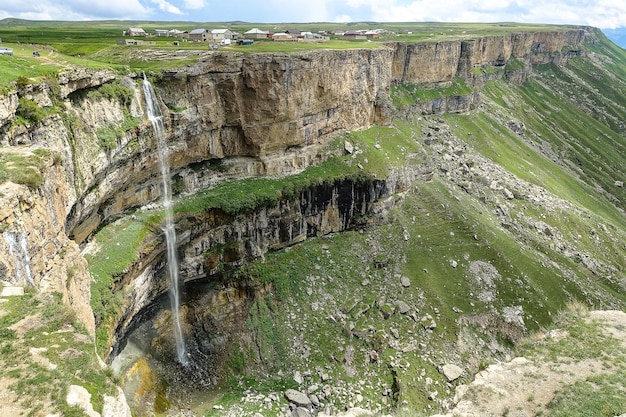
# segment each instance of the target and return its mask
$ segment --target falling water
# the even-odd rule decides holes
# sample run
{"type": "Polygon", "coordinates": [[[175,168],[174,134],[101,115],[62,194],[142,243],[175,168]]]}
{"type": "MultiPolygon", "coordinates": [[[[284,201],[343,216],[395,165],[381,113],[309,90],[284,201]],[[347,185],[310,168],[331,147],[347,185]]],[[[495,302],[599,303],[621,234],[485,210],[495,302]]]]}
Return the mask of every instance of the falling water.
{"type": "Polygon", "coordinates": [[[9,248],[9,252],[15,259],[15,272],[16,274],[15,279],[19,282],[23,282],[22,278],[29,284],[34,285],[34,281],[31,270],[29,253],[27,241],[25,233],[14,233],[6,231],[2,234],[9,248]]]}
{"type": "Polygon", "coordinates": [[[177,354],[179,362],[184,365],[188,364],[185,343],[183,337],[180,316],[179,273],[177,256],[176,255],[176,233],[173,221],[172,199],[170,173],[168,148],[165,140],[163,118],[157,102],[155,93],[150,83],[144,75],[143,85],[147,108],[147,113],[154,129],[159,157],[163,189],[163,203],[165,211],[165,225],[164,229],[167,247],[167,264],[170,283],[169,292],[170,296],[172,313],[174,321],[174,334],[176,342],[177,354]]]}

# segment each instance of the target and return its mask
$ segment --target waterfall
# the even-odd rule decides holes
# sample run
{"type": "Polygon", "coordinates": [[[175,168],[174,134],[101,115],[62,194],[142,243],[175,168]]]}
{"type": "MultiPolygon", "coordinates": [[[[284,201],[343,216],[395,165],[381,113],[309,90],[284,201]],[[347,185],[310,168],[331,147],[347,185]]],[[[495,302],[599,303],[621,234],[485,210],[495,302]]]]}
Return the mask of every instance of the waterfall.
{"type": "Polygon", "coordinates": [[[147,109],[147,113],[153,127],[157,143],[163,190],[163,204],[165,212],[165,223],[164,230],[167,248],[167,270],[170,282],[169,291],[174,328],[174,333],[178,359],[181,364],[186,365],[188,360],[181,326],[180,315],[179,272],[176,250],[176,233],[173,221],[172,197],[168,148],[165,140],[163,119],[154,90],[144,74],[143,86],[147,109]]]}
{"type": "Polygon", "coordinates": [[[32,285],[35,285],[30,266],[30,260],[26,236],[26,233],[15,233],[6,231],[2,234],[9,248],[9,252],[15,259],[15,278],[18,283],[24,281],[32,285]]]}

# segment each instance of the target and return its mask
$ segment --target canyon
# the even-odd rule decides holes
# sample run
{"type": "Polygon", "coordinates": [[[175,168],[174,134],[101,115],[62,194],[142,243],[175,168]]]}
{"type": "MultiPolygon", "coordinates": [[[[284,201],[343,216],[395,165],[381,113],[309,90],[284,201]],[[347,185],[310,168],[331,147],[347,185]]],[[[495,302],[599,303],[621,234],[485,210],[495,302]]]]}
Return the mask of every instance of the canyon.
{"type": "MultiPolygon", "coordinates": [[[[431,183],[433,176],[443,178],[453,190],[463,189],[463,198],[480,201],[499,227],[513,234],[523,249],[545,247],[529,255],[564,277],[565,294],[584,294],[590,302],[620,309],[626,305],[622,263],[580,248],[572,232],[546,224],[561,211],[595,221],[593,210],[568,202],[528,180],[521,180],[467,146],[451,121],[442,116],[475,114],[489,107],[504,125],[550,157],[556,152],[526,128],[495,105],[498,95],[485,92],[495,80],[516,88],[535,78],[545,82],[537,68],[566,68],[571,60],[603,61],[603,56],[589,52],[602,38],[593,27],[560,27],[544,32],[520,32],[458,40],[409,44],[394,41],[372,49],[326,50],[286,53],[204,52],[195,64],[148,74],[160,101],[174,194],[180,278],[190,301],[182,309],[184,327],[193,349],[209,359],[191,359],[196,376],[175,369],[169,371],[192,384],[200,379],[215,387],[227,379],[238,350],[258,359],[252,368],[265,373],[271,361],[257,330],[250,330],[251,311],[264,309],[265,298],[280,291],[276,281],[255,280],[241,271],[279,252],[289,251],[304,242],[356,231],[367,235],[372,249],[380,246],[375,237],[417,193],[415,183],[431,183]],[[382,171],[367,166],[375,160],[362,154],[384,148],[388,160],[393,151],[377,141],[370,149],[353,135],[373,128],[394,129],[412,121],[419,127],[410,130],[427,148],[404,149],[402,162],[382,171]],[[419,91],[443,92],[439,95],[401,104],[398,99],[419,91]],[[344,157],[350,168],[340,174],[331,174],[331,163],[344,157]],[[548,215],[517,212],[517,204],[543,207],[548,215]],[[264,195],[228,188],[231,184],[246,184],[254,190],[269,189],[264,195]],[[603,283],[586,282],[578,274],[603,278],[603,283]],[[577,265],[555,266],[560,259],[575,259],[577,265]],[[603,284],[617,289],[601,294],[603,284]],[[460,82],[462,93],[453,92],[460,82]]],[[[0,144],[6,153],[32,164],[24,169],[42,177],[34,182],[5,181],[0,184],[0,279],[6,286],[33,287],[42,292],[57,293],[97,343],[98,355],[110,366],[121,353],[135,330],[149,323],[166,328],[171,319],[162,305],[167,292],[165,242],[162,235],[161,178],[156,140],[146,114],[140,74],[73,68],[54,79],[22,85],[0,97],[0,144]],[[50,112],[37,123],[13,124],[25,99],[50,112]],[[117,239],[127,260],[115,266],[103,251],[117,239]],[[115,230],[107,243],[98,239],[106,230],[115,230]],[[93,272],[98,261],[107,265],[106,273],[93,272]],[[124,232],[139,227],[126,246],[124,232]],[[116,86],[114,95],[102,93],[104,86],[116,86]]],[[[496,355],[509,352],[500,337],[515,343],[529,325],[546,325],[547,317],[527,317],[517,303],[464,315],[458,336],[468,347],[465,368],[479,370],[479,345],[496,355]],[[490,338],[485,341],[466,330],[480,327],[490,338]]],[[[377,344],[358,319],[372,311],[406,318],[431,335],[442,320],[437,307],[430,314],[423,296],[411,298],[413,310],[383,286],[376,301],[362,299],[329,313],[327,320],[341,324],[350,339],[365,340],[372,364],[379,364],[377,344]]],[[[624,215],[623,185],[617,175],[611,189],[590,180],[612,207],[593,229],[598,253],[610,246],[618,260],[624,252],[624,226],[610,214],[624,215]]],[[[480,300],[494,302],[495,283],[504,274],[504,261],[495,274],[479,260],[456,256],[444,261],[455,269],[472,265],[480,300]]],[[[408,289],[397,253],[375,259],[361,287],[372,287],[373,276],[408,289]]],[[[398,397],[402,361],[399,355],[381,375],[396,381],[370,406],[384,412],[398,397]]],[[[156,389],[143,396],[136,391],[126,396],[135,412],[151,414],[160,394],[156,389]]],[[[333,299],[323,286],[333,286],[332,272],[309,276],[311,293],[333,299]]],[[[160,333],[159,349],[161,362],[176,361],[169,340],[160,333]]],[[[427,351],[426,342],[412,338],[397,351],[427,351]]],[[[342,359],[333,359],[350,375],[354,375],[348,346],[342,359]]],[[[415,217],[404,226],[404,241],[413,243],[415,217]]],[[[609,128],[619,124],[620,114],[606,110],[609,128]]],[[[434,401],[430,385],[426,400],[445,408],[450,400],[434,401]]],[[[518,279],[517,285],[532,293],[532,282],[518,279]]],[[[345,403],[349,394],[329,393],[345,403]]],[[[582,171],[565,163],[575,178],[582,171]]],[[[478,232],[472,232],[475,242],[485,238],[478,232]]],[[[451,381],[441,384],[450,395],[451,381]]],[[[408,396],[404,402],[422,404],[408,396]]],[[[316,381],[310,368],[306,378],[316,381]]]]}

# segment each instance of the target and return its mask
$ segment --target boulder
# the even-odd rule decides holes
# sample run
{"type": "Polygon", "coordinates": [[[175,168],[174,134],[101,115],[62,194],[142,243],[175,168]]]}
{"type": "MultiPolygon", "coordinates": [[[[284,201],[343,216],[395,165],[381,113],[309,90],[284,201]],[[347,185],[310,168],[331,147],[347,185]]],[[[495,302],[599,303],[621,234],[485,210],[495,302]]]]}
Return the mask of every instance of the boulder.
{"type": "Polygon", "coordinates": [[[311,402],[308,396],[303,392],[292,389],[285,390],[285,397],[289,402],[294,404],[300,407],[311,407],[311,402]]]}
{"type": "Polygon", "coordinates": [[[305,408],[301,407],[297,407],[292,413],[291,416],[294,417],[311,417],[311,414],[309,410],[305,408]]]}
{"type": "Polygon", "coordinates": [[[460,377],[463,374],[464,370],[458,366],[453,364],[447,364],[442,367],[442,372],[449,382],[453,381],[460,377]]]}
{"type": "Polygon", "coordinates": [[[410,310],[410,306],[406,303],[405,302],[400,300],[401,301],[397,301],[396,304],[398,306],[398,310],[400,313],[401,314],[407,314],[410,310]]]}

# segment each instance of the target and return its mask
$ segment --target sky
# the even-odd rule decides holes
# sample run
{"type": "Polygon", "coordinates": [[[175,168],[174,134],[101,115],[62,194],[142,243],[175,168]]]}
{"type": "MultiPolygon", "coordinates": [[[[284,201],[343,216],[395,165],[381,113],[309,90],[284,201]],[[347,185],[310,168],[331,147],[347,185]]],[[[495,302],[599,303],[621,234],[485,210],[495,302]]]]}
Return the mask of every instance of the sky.
{"type": "Polygon", "coordinates": [[[605,29],[626,28],[626,0],[234,0],[0,0],[0,19],[10,17],[34,20],[101,20],[105,19],[209,22],[242,21],[264,23],[376,21],[381,22],[506,22],[572,24],[589,25],[605,29]]]}

